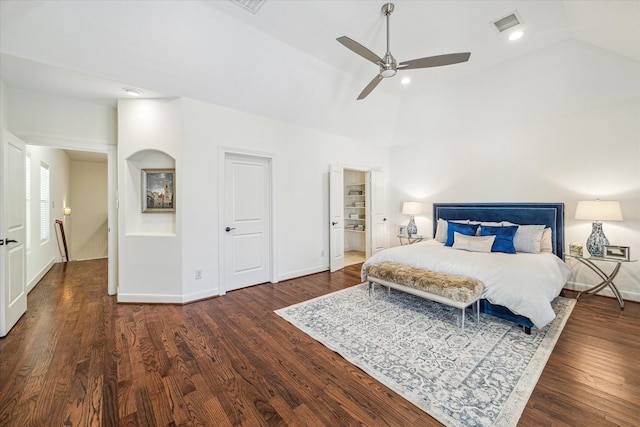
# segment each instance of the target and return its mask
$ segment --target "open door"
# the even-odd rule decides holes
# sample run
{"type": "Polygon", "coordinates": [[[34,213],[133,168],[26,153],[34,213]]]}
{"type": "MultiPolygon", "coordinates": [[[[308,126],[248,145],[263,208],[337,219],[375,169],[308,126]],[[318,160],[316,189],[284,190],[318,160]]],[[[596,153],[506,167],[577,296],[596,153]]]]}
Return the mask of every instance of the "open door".
{"type": "Polygon", "coordinates": [[[329,199],[330,223],[330,243],[330,271],[333,272],[344,268],[344,171],[342,167],[333,164],[330,169],[330,195],[329,199]]]}
{"type": "Polygon", "coordinates": [[[371,218],[371,250],[369,256],[373,255],[388,247],[388,236],[386,211],[387,207],[386,198],[386,185],[384,173],[380,171],[369,171],[370,181],[370,202],[371,210],[370,214],[371,218]]]}
{"type": "Polygon", "coordinates": [[[4,337],[26,311],[27,307],[26,276],[26,246],[25,242],[26,232],[25,226],[26,190],[25,164],[26,158],[26,144],[7,131],[2,131],[0,138],[0,199],[2,203],[0,207],[0,337],[4,337]]]}

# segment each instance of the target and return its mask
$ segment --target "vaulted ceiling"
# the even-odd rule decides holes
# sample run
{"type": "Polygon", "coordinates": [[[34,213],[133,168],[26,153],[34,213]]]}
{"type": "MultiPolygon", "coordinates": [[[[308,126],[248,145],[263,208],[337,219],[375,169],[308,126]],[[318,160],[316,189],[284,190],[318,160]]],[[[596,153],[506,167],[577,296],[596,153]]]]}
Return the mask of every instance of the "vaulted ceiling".
{"type": "Polygon", "coordinates": [[[255,15],[230,1],[0,1],[0,74],[7,86],[92,102],[115,105],[115,99],[124,97],[123,86],[141,89],[146,97],[187,97],[298,125],[385,145],[413,142],[468,127],[479,126],[499,114],[504,121],[524,114],[533,115],[640,94],[640,1],[394,1],[390,35],[391,51],[398,61],[456,52],[472,52],[469,62],[445,67],[401,71],[395,78],[385,79],[367,99],[356,101],[357,95],[378,72],[377,67],[340,45],[335,39],[346,34],[382,57],[386,47],[386,24],[380,9],[385,1],[300,1],[266,0],[255,15]],[[521,16],[524,38],[512,43],[507,38],[508,32],[499,33],[491,23],[515,11],[521,16]],[[411,84],[400,85],[401,76],[410,76],[411,84]]]}

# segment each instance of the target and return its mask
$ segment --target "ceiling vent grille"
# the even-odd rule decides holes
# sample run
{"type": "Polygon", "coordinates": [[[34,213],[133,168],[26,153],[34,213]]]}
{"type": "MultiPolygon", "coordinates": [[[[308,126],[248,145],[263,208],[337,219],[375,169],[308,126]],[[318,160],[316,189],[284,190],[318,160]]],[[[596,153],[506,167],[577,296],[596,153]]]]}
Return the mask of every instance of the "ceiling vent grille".
{"type": "Polygon", "coordinates": [[[521,20],[518,15],[517,11],[493,22],[493,24],[500,33],[508,29],[521,23],[521,20]]]}
{"type": "Polygon", "coordinates": [[[229,0],[233,3],[241,7],[246,10],[250,11],[251,13],[256,14],[259,10],[266,0],[229,0]]]}

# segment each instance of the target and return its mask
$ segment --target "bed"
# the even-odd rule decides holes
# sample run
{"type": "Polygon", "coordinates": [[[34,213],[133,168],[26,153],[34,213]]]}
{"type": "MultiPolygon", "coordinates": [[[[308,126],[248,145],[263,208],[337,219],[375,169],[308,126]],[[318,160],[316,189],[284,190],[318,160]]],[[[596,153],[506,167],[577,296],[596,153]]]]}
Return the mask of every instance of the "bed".
{"type": "MultiPolygon", "coordinates": [[[[482,312],[512,321],[520,325],[529,333],[532,327],[542,328],[556,317],[550,303],[559,294],[572,273],[563,261],[564,233],[564,205],[560,203],[435,203],[433,207],[434,238],[411,245],[399,246],[382,251],[369,258],[362,266],[363,280],[367,280],[366,272],[370,264],[385,262],[395,262],[447,274],[470,277],[482,281],[485,286],[480,305],[482,312]],[[493,230],[497,227],[506,227],[501,231],[516,230],[523,232],[534,232],[543,239],[538,241],[538,251],[542,244],[542,252],[531,251],[511,253],[470,251],[443,244],[442,234],[438,235],[448,223],[452,231],[465,226],[451,225],[452,222],[475,225],[486,230],[493,230]]],[[[453,232],[460,242],[481,240],[474,237],[470,239],[453,232]]]]}

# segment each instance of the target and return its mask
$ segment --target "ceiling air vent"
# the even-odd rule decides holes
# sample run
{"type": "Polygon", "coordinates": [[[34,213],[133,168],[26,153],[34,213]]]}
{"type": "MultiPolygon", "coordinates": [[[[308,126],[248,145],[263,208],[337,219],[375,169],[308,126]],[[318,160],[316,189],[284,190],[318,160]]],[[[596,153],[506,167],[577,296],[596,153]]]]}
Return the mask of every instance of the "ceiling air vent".
{"type": "Polygon", "coordinates": [[[251,13],[256,14],[260,8],[265,2],[267,0],[229,0],[233,3],[241,7],[246,10],[250,11],[251,13]]]}
{"type": "Polygon", "coordinates": [[[504,17],[493,22],[493,24],[500,33],[508,29],[521,23],[521,20],[518,15],[517,11],[514,12],[504,17]]]}

